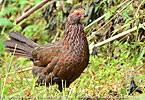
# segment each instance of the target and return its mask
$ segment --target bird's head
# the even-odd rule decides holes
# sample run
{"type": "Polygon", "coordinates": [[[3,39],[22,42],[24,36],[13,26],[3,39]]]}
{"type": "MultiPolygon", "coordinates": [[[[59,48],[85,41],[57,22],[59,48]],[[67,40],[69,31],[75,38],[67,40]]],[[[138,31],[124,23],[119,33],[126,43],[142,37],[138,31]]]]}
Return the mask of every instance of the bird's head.
{"type": "Polygon", "coordinates": [[[80,5],[79,5],[75,7],[70,11],[70,13],[68,17],[68,22],[72,24],[74,24],[81,23],[81,22],[84,18],[88,16],[88,14],[86,13],[84,8],[80,5]]]}

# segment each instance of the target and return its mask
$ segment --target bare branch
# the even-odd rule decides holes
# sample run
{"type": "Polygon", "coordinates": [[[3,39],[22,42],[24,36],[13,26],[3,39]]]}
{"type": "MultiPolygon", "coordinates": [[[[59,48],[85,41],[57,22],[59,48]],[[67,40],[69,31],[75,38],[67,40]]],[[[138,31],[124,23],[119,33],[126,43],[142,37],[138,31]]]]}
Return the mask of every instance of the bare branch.
{"type": "MultiPolygon", "coordinates": [[[[118,38],[128,34],[136,30],[137,30],[137,26],[133,27],[135,28],[130,29],[119,34],[112,37],[108,39],[98,43],[94,45],[89,47],[89,49],[92,49],[95,45],[96,47],[101,46],[107,43],[117,39],[118,38]]],[[[143,24],[144,27],[145,25],[145,23],[144,23],[140,25],[139,24],[139,28],[141,28],[143,24]]]]}
{"type": "MultiPolygon", "coordinates": [[[[119,11],[108,21],[100,28],[98,28],[100,29],[96,31],[99,31],[101,30],[109,23],[118,15],[127,7],[134,1],[132,0],[119,11]]],[[[93,34],[86,39],[90,40],[94,37],[96,33],[93,34]]]]}
{"type": "MultiPolygon", "coordinates": [[[[16,71],[19,73],[32,70],[32,67],[29,67],[27,68],[16,71]]],[[[12,73],[8,73],[8,75],[15,74],[17,72],[10,72],[12,73]]],[[[6,76],[4,75],[0,77],[2,77],[2,78],[6,76]]]]}
{"type": "MultiPolygon", "coordinates": [[[[44,0],[42,1],[38,4],[29,10],[21,16],[16,20],[16,24],[17,24],[22,21],[22,20],[26,18],[38,9],[42,7],[44,5],[49,1],[51,0],[44,0]]],[[[51,3],[55,2],[57,0],[53,0],[51,3]]]]}
{"type": "Polygon", "coordinates": [[[94,21],[84,28],[84,32],[85,31],[93,25],[100,21],[101,20],[107,15],[105,14],[103,15],[94,21]]]}

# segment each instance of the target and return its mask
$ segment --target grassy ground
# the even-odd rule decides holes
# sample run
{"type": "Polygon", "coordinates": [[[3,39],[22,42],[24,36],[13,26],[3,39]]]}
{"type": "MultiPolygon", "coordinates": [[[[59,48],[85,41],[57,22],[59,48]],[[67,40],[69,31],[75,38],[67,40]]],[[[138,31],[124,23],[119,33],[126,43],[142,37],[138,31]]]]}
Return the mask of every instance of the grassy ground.
{"type": "MultiPolygon", "coordinates": [[[[128,95],[130,81],[133,77],[138,86],[142,87],[142,91],[145,91],[143,88],[145,83],[144,78],[145,80],[145,76],[144,73],[145,69],[141,67],[143,67],[144,63],[143,62],[143,58],[139,58],[135,59],[139,62],[135,65],[133,64],[134,60],[134,58],[130,58],[131,52],[129,51],[125,51],[122,49],[123,50],[119,58],[115,59],[111,57],[111,54],[107,53],[109,55],[105,56],[103,52],[98,52],[98,56],[90,56],[90,63],[83,73],[82,74],[76,81],[71,84],[70,88],[66,89],[61,93],[57,90],[57,86],[51,86],[46,88],[45,86],[37,87],[35,87],[35,82],[32,75],[32,72],[30,71],[19,73],[15,70],[25,68],[29,66],[32,66],[32,63],[22,58],[17,58],[10,55],[5,56],[2,60],[4,60],[3,64],[3,68],[2,75],[6,75],[6,76],[2,78],[1,82],[2,90],[4,96],[13,97],[22,97],[20,96],[27,97],[28,94],[31,98],[37,98],[52,97],[57,96],[59,97],[64,96],[64,98],[70,97],[71,98],[76,98],[80,97],[84,98],[95,97],[101,97],[99,96],[106,97],[123,97],[128,95]],[[109,92],[112,91],[117,92],[117,95],[114,96],[114,94],[109,92]],[[16,72],[15,73],[7,76],[7,74],[12,72],[16,72]],[[28,93],[27,95],[27,91],[31,93],[30,94],[28,93]]],[[[128,48],[124,43],[124,49],[128,48]]],[[[100,48],[106,48],[104,44],[104,46],[100,48]]],[[[138,93],[133,94],[137,96],[138,93]]],[[[140,56],[142,56],[142,53],[140,53],[140,56]]],[[[122,46],[123,44],[119,45],[122,46]]]]}
{"type": "MultiPolygon", "coordinates": [[[[41,12],[44,9],[41,9],[19,24],[17,26],[15,23],[16,18],[24,13],[29,7],[28,5],[33,6],[42,0],[32,0],[28,1],[18,0],[10,0],[12,1],[5,2],[5,6],[1,4],[0,16],[1,14],[0,21],[0,30],[1,34],[0,39],[0,57],[1,85],[1,98],[19,98],[30,99],[51,98],[59,99],[57,98],[66,99],[75,99],[80,98],[85,99],[102,97],[107,98],[111,97],[114,98],[127,98],[128,96],[130,84],[131,80],[134,79],[135,83],[139,86],[143,93],[145,92],[145,49],[145,41],[139,41],[137,36],[130,38],[128,35],[125,39],[125,41],[120,41],[122,38],[106,44],[97,48],[97,55],[91,55],[90,54],[90,59],[88,67],[84,71],[80,77],[72,83],[70,87],[63,90],[63,92],[59,92],[56,85],[48,87],[43,86],[35,87],[35,81],[38,80],[33,78],[31,70],[19,73],[18,70],[25,68],[32,67],[33,63],[27,59],[15,57],[7,53],[6,52],[3,42],[8,39],[6,34],[10,31],[17,31],[40,44],[46,43],[58,40],[62,38],[64,31],[63,25],[61,26],[60,22],[56,24],[56,34],[63,33],[58,35],[58,36],[54,34],[52,30],[44,30],[46,23],[44,19],[40,18],[41,12]]],[[[129,11],[134,12],[130,8],[126,8],[122,14],[126,18],[123,24],[114,24],[117,25],[121,25],[120,27],[127,24],[131,22],[133,24],[132,27],[137,23],[130,20],[138,20],[134,17],[129,17],[129,11]]],[[[138,15],[140,19],[137,24],[144,22],[142,15],[138,15]]],[[[135,34],[141,34],[142,30],[138,29],[132,33],[135,34]]],[[[109,11],[114,6],[109,6],[108,10],[104,6],[103,10],[109,11]]],[[[131,27],[126,27],[118,31],[120,32],[125,31],[131,27]]],[[[61,12],[58,12],[59,17],[57,17],[59,21],[62,17],[61,12]]],[[[139,93],[135,92],[131,97],[139,96],[139,93]]],[[[100,26],[101,22],[91,28],[93,29],[100,26]]],[[[109,12],[108,12],[104,20],[108,20],[109,12]]],[[[98,42],[103,40],[100,36],[98,42]]],[[[93,39],[88,42],[91,44],[93,39]]],[[[141,8],[138,8],[139,11],[142,11],[141,8]]],[[[102,29],[104,33],[106,29],[102,29]]],[[[91,54],[92,50],[91,48],[90,53],[91,54]]],[[[141,4],[144,2],[143,0],[141,4]]]]}

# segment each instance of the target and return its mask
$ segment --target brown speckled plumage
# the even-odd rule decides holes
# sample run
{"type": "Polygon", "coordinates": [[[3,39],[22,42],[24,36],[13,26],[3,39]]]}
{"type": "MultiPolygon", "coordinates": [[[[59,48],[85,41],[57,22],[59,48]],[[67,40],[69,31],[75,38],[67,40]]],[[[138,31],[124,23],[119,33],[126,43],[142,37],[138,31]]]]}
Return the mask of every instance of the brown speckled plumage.
{"type": "Polygon", "coordinates": [[[8,52],[13,52],[15,47],[15,43],[17,45],[15,53],[16,56],[25,57],[32,59],[35,65],[32,70],[34,77],[39,76],[38,80],[37,81],[40,85],[44,85],[46,82],[46,85],[53,84],[55,83],[59,85],[59,90],[62,91],[62,80],[66,81],[66,87],[70,87],[69,86],[74,80],[78,78],[86,67],[87,67],[89,59],[89,52],[88,43],[85,34],[83,30],[83,26],[80,21],[84,15],[85,15],[84,10],[81,6],[77,6],[71,11],[69,16],[68,17],[65,30],[65,34],[62,40],[58,41],[58,42],[41,45],[39,45],[28,39],[20,34],[16,32],[11,32],[10,31],[9,36],[11,40],[7,40],[5,43],[8,52]]]}

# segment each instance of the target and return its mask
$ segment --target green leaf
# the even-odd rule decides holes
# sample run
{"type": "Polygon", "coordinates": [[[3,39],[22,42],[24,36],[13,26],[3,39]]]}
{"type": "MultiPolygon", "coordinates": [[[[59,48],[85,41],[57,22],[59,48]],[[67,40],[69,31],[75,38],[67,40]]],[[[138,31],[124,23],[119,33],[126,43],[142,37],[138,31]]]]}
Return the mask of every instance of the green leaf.
{"type": "Polygon", "coordinates": [[[57,14],[61,16],[63,15],[62,11],[59,11],[57,14]]]}
{"type": "Polygon", "coordinates": [[[130,17],[128,17],[126,21],[124,22],[127,23],[134,18],[130,17]]]}
{"type": "Polygon", "coordinates": [[[3,92],[6,96],[8,93],[9,85],[8,87],[7,85],[4,89],[4,92],[3,92]]]}
{"type": "Polygon", "coordinates": [[[5,16],[8,11],[7,9],[4,9],[2,13],[2,16],[5,16]]]}
{"type": "Polygon", "coordinates": [[[8,27],[12,27],[12,23],[6,18],[0,18],[0,26],[4,26],[7,25],[8,27]]]}
{"type": "Polygon", "coordinates": [[[28,31],[32,29],[33,29],[33,25],[30,25],[26,27],[23,31],[24,32],[28,31]]]}
{"type": "Polygon", "coordinates": [[[125,96],[126,90],[125,88],[121,88],[121,92],[123,96],[125,96]]]}
{"type": "Polygon", "coordinates": [[[0,73],[2,71],[2,67],[0,67],[0,73]]]}
{"type": "Polygon", "coordinates": [[[4,53],[5,46],[3,42],[7,39],[3,39],[2,41],[1,39],[0,46],[0,55],[4,53]]]}
{"type": "Polygon", "coordinates": [[[96,12],[100,6],[96,6],[95,11],[96,12]]]}
{"type": "Polygon", "coordinates": [[[9,13],[15,13],[15,12],[17,8],[13,6],[11,6],[7,9],[9,13]]]}
{"type": "Polygon", "coordinates": [[[114,13],[116,11],[117,7],[115,6],[111,8],[110,11],[114,13]]]}
{"type": "Polygon", "coordinates": [[[59,20],[62,19],[63,12],[61,11],[60,10],[57,14],[60,16],[56,18],[59,20]]]}
{"type": "Polygon", "coordinates": [[[134,10],[132,3],[130,6],[130,10],[134,11],[132,10],[134,10]]]}
{"type": "Polygon", "coordinates": [[[111,15],[111,13],[112,12],[108,11],[105,17],[105,20],[109,19],[111,15]]]}
{"type": "Polygon", "coordinates": [[[35,0],[35,5],[36,5],[42,1],[43,0],[35,0]]]}
{"type": "Polygon", "coordinates": [[[141,60],[141,58],[142,60],[145,53],[145,48],[141,53],[137,60],[136,64],[140,64],[139,63],[141,60]]]}
{"type": "Polygon", "coordinates": [[[137,79],[143,79],[145,76],[145,75],[141,75],[136,78],[137,79]]]}
{"type": "Polygon", "coordinates": [[[126,11],[123,13],[123,16],[127,18],[129,17],[126,11]]]}

